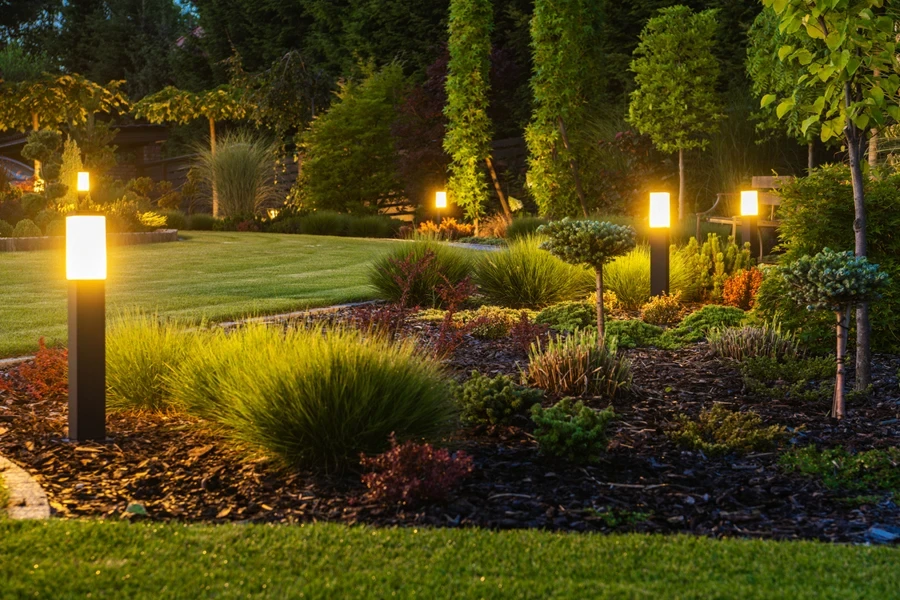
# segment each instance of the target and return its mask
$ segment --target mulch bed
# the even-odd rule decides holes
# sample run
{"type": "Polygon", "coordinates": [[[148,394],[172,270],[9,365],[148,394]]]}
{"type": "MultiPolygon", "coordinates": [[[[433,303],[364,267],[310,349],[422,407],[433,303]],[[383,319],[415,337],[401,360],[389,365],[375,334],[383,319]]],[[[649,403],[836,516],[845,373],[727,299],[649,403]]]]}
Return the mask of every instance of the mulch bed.
{"type": "MultiPolygon", "coordinates": [[[[861,450],[900,445],[900,391],[896,375],[900,358],[878,355],[874,365],[874,391],[869,398],[850,405],[849,417],[840,423],[827,417],[828,404],[792,405],[748,396],[736,366],[713,356],[704,343],[673,351],[640,349],[630,351],[638,392],[613,404],[619,417],[607,456],[597,465],[579,466],[541,456],[527,429],[462,430],[446,444],[473,455],[476,469],[448,503],[411,509],[368,502],[358,474],[327,476],[281,469],[267,461],[246,456],[201,422],[183,415],[118,413],[108,416],[109,442],[73,444],[66,441],[66,400],[60,397],[37,402],[0,391],[0,452],[31,472],[46,489],[55,517],[93,517],[216,522],[293,522],[332,521],[353,524],[547,529],[581,531],[631,531],[866,543],[873,528],[900,525],[900,507],[888,493],[863,505],[846,501],[851,494],[826,489],[818,480],[783,472],[775,452],[716,458],[678,448],[665,434],[678,413],[694,416],[717,401],[735,409],[753,408],[766,422],[800,430],[790,442],[861,450]]],[[[509,340],[483,341],[468,339],[449,364],[460,378],[476,367],[483,372],[517,373],[526,355],[509,340]]],[[[434,335],[434,324],[412,324],[423,336],[434,335]]]]}

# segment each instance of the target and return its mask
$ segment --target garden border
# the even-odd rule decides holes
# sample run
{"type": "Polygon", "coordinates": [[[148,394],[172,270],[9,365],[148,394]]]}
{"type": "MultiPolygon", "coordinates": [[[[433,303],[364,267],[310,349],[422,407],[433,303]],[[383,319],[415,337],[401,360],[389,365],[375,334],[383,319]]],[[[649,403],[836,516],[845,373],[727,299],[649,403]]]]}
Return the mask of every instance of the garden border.
{"type": "MultiPolygon", "coordinates": [[[[44,236],[42,237],[0,238],[0,252],[14,252],[58,249],[65,248],[65,236],[44,236]]],[[[174,242],[178,240],[178,229],[164,229],[151,232],[129,233],[109,233],[107,237],[108,245],[113,246],[139,245],[157,243],[174,242]]]]}
{"type": "Polygon", "coordinates": [[[17,520],[32,519],[48,519],[50,515],[50,507],[46,494],[43,489],[29,473],[14,463],[0,455],[0,477],[3,477],[9,492],[9,502],[5,508],[6,516],[11,519],[17,520]]]}

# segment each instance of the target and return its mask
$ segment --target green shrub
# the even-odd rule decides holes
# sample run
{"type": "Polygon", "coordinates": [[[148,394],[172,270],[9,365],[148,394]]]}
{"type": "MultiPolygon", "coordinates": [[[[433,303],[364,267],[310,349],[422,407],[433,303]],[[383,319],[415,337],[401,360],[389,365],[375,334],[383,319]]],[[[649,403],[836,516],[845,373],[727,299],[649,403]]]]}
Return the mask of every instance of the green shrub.
{"type": "Polygon", "coordinates": [[[170,407],[172,403],[172,394],[169,382],[173,370],[181,364],[198,344],[198,334],[184,332],[172,323],[160,320],[157,316],[140,313],[124,313],[112,321],[108,332],[106,345],[107,367],[107,404],[113,410],[137,409],[142,410],[160,410],[170,407]]]}
{"type": "Polygon", "coordinates": [[[708,340],[711,348],[718,356],[740,361],[753,357],[767,357],[775,360],[796,359],[801,357],[802,353],[793,335],[787,334],[782,334],[780,327],[776,325],[764,324],[760,326],[731,327],[711,330],[708,335],[708,340]]]}
{"type": "Polygon", "coordinates": [[[309,235],[319,235],[342,236],[348,236],[349,226],[351,219],[349,215],[339,213],[327,210],[322,210],[307,215],[300,218],[299,227],[299,233],[309,235]]]}
{"type": "Polygon", "coordinates": [[[834,357],[799,358],[758,356],[745,358],[741,368],[744,384],[748,391],[762,397],[782,401],[805,402],[815,402],[829,399],[833,395],[836,366],[834,357]]]}
{"type": "MultiPolygon", "coordinates": [[[[604,267],[604,284],[615,293],[617,298],[624,308],[630,310],[637,310],[650,299],[650,253],[649,246],[639,245],[628,253],[615,259],[604,267]]],[[[686,256],[684,249],[677,249],[673,246],[670,250],[670,289],[673,294],[680,292],[684,300],[696,299],[699,294],[698,283],[691,263],[686,256]]]]}
{"type": "Polygon", "coordinates": [[[585,329],[596,325],[596,305],[586,302],[567,301],[554,304],[544,309],[537,315],[535,322],[547,325],[557,330],[570,332],[579,329],[585,329]]]}
{"type": "Polygon", "coordinates": [[[0,237],[13,237],[14,228],[8,223],[6,221],[0,220],[0,237]]]}
{"type": "Polygon", "coordinates": [[[412,305],[436,307],[442,303],[436,288],[447,283],[457,285],[472,273],[472,256],[469,251],[435,242],[401,242],[387,254],[377,259],[370,268],[368,276],[370,284],[375,288],[380,298],[393,302],[400,301],[403,290],[398,279],[409,285],[408,303],[412,305]],[[425,266],[419,271],[415,271],[415,276],[403,272],[404,264],[425,266]]]}
{"type": "Polygon", "coordinates": [[[214,185],[218,196],[219,214],[224,217],[235,217],[256,214],[263,203],[277,197],[277,190],[274,184],[275,166],[275,147],[272,143],[266,142],[247,132],[239,131],[226,134],[217,144],[214,153],[208,145],[198,146],[199,162],[199,172],[210,186],[214,185]]]}
{"type": "Polygon", "coordinates": [[[668,434],[680,446],[691,449],[703,451],[706,455],[715,456],[731,453],[744,453],[752,451],[767,451],[776,448],[779,441],[787,437],[786,429],[782,426],[763,427],[760,416],[752,412],[733,412],[720,405],[715,405],[711,409],[702,411],[696,421],[692,421],[685,415],[677,415],[678,426],[668,434]]]}
{"type": "Polygon", "coordinates": [[[750,255],[749,242],[739,246],[731,236],[724,241],[716,234],[710,233],[701,246],[693,236],[679,253],[697,293],[696,297],[685,292],[685,300],[709,300],[715,302],[722,301],[725,281],[734,273],[750,267],[750,255]]]}
{"type": "Polygon", "coordinates": [[[350,219],[348,229],[348,235],[354,237],[377,238],[389,238],[396,237],[403,222],[386,216],[378,215],[373,215],[369,216],[355,217],[350,219]]]}
{"type": "Polygon", "coordinates": [[[28,219],[23,219],[18,222],[12,232],[12,237],[42,237],[43,234],[38,226],[32,221],[28,219]]]}
{"type": "Polygon", "coordinates": [[[66,233],[66,223],[65,219],[57,219],[52,221],[46,226],[45,231],[45,235],[53,237],[64,237],[66,233]]]}
{"type": "Polygon", "coordinates": [[[510,241],[514,241],[522,238],[534,236],[536,234],[539,227],[548,223],[547,218],[526,216],[524,217],[518,217],[513,219],[512,223],[507,226],[506,231],[506,238],[510,241]]]}
{"type": "Polygon", "coordinates": [[[617,354],[615,339],[609,340],[603,347],[598,346],[596,330],[578,330],[570,335],[551,337],[544,347],[539,340],[533,343],[529,351],[529,362],[524,379],[531,385],[559,395],[593,395],[613,399],[618,393],[630,391],[632,379],[630,362],[617,354]]]}
{"type": "Polygon", "coordinates": [[[738,308],[713,305],[708,305],[684,318],[677,327],[667,332],[673,340],[687,343],[703,341],[711,330],[739,326],[747,315],[738,308]]]}
{"type": "Polygon", "coordinates": [[[469,325],[471,328],[469,332],[473,337],[480,339],[500,339],[509,335],[513,326],[521,320],[524,314],[526,319],[532,318],[533,311],[509,309],[500,307],[486,305],[474,310],[465,310],[457,312],[453,318],[455,322],[464,325],[469,325]]]}
{"type": "Polygon", "coordinates": [[[650,301],[643,305],[641,309],[641,319],[647,323],[660,326],[677,324],[680,321],[685,310],[680,300],[681,296],[681,292],[677,292],[673,295],[668,295],[664,293],[659,296],[651,297],[650,301]]]}
{"type": "Polygon", "coordinates": [[[499,251],[487,253],[477,263],[475,269],[475,279],[481,291],[489,303],[512,308],[528,308],[539,309],[561,301],[572,300],[587,295],[595,286],[594,274],[585,268],[567,264],[538,247],[543,238],[536,236],[527,236],[510,243],[508,247],[499,251]]]}
{"type": "Polygon", "coordinates": [[[833,352],[835,344],[835,316],[824,311],[809,311],[804,307],[799,305],[788,295],[789,287],[783,276],[778,269],[769,268],[764,270],[764,278],[758,292],[752,314],[759,320],[765,322],[779,321],[783,331],[792,333],[800,344],[818,354],[833,352]]]}
{"type": "Polygon", "coordinates": [[[187,222],[185,229],[189,230],[204,231],[211,231],[215,229],[218,222],[218,220],[210,214],[197,213],[189,216],[187,222]]]}
{"type": "Polygon", "coordinates": [[[656,346],[663,348],[672,347],[672,343],[664,335],[664,331],[661,327],[647,323],[641,320],[615,320],[607,323],[606,334],[608,339],[616,338],[619,348],[630,348],[656,346]]]}
{"type": "Polygon", "coordinates": [[[162,213],[166,221],[164,226],[168,229],[184,230],[187,226],[187,217],[181,210],[170,210],[162,213]]]}
{"type": "Polygon", "coordinates": [[[447,432],[457,414],[450,389],[439,363],[417,352],[414,341],[398,343],[352,330],[294,329],[286,331],[255,326],[240,329],[226,336],[217,334],[195,351],[177,371],[173,379],[176,400],[222,422],[230,436],[251,449],[262,451],[288,465],[332,470],[342,468],[355,462],[361,453],[374,454],[387,450],[392,431],[400,439],[432,438],[447,432]]]}
{"type": "Polygon", "coordinates": [[[571,398],[564,398],[555,405],[546,409],[537,404],[532,407],[531,414],[536,427],[534,435],[538,442],[541,452],[548,455],[561,457],[574,462],[594,463],[598,461],[605,451],[608,445],[606,430],[608,425],[616,415],[610,407],[599,412],[585,406],[581,401],[576,402],[571,398]]]}
{"type": "Polygon", "coordinates": [[[501,375],[491,378],[481,374],[477,371],[473,371],[470,378],[461,386],[458,397],[462,422],[467,425],[501,425],[510,424],[515,417],[527,414],[533,405],[539,404],[543,396],[541,391],[517,385],[509,376],[501,375]]]}
{"type": "Polygon", "coordinates": [[[819,450],[813,445],[787,452],[779,460],[779,464],[788,472],[795,472],[820,478],[828,488],[852,491],[883,490],[900,493],[900,448],[876,449],[852,454],[841,447],[825,450],[819,450]]]}

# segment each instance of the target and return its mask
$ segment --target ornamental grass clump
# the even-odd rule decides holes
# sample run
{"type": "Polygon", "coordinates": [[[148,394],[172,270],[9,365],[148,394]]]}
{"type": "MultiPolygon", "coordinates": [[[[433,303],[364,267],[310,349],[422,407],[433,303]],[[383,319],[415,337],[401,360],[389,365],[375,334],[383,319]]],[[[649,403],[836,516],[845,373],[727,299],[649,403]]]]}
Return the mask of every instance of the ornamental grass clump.
{"type": "Polygon", "coordinates": [[[462,385],[458,393],[461,421],[467,425],[509,425],[516,417],[526,415],[533,405],[540,403],[544,393],[539,390],[519,386],[509,376],[499,375],[492,378],[483,375],[477,371],[473,371],[470,378],[462,385]]]}
{"type": "MultiPolygon", "coordinates": [[[[640,245],[625,254],[616,258],[604,267],[604,283],[607,288],[614,292],[622,308],[629,310],[639,310],[650,298],[650,251],[648,245],[640,245]]],[[[669,253],[670,267],[670,289],[672,293],[682,293],[682,299],[688,301],[698,299],[701,294],[698,278],[694,268],[694,257],[688,253],[689,247],[679,248],[672,246],[669,253]]]]}
{"type": "Polygon", "coordinates": [[[604,327],[605,315],[603,297],[604,292],[603,281],[603,265],[635,248],[635,232],[633,228],[604,222],[585,220],[572,220],[565,218],[560,221],[555,221],[541,227],[539,232],[549,237],[539,246],[565,262],[575,265],[585,265],[593,268],[596,274],[596,293],[597,329],[599,333],[597,340],[601,346],[604,342],[604,327]]]}
{"type": "Polygon", "coordinates": [[[801,358],[803,354],[793,334],[783,334],[779,325],[766,323],[760,326],[729,327],[710,331],[708,338],[711,349],[720,357],[741,361],[751,358],[766,357],[777,361],[794,360],[801,358]]]}
{"type": "Polygon", "coordinates": [[[386,255],[374,261],[368,272],[369,283],[374,287],[381,298],[393,302],[399,302],[407,306],[438,307],[444,304],[438,291],[441,286],[457,285],[469,276],[472,270],[472,256],[469,251],[434,242],[416,241],[400,244],[386,255]]]}
{"type": "Polygon", "coordinates": [[[605,344],[598,344],[596,330],[579,330],[569,335],[551,337],[544,345],[540,339],[533,343],[529,351],[529,363],[523,377],[528,384],[558,395],[591,395],[613,399],[617,394],[631,390],[632,377],[630,361],[616,353],[617,341],[611,340],[605,344]]]}
{"type": "Polygon", "coordinates": [[[870,264],[865,257],[857,257],[851,252],[837,252],[826,248],[814,256],[803,256],[795,262],[779,269],[788,286],[788,295],[798,303],[807,305],[808,310],[830,310],[835,314],[837,343],[836,354],[837,370],[832,412],[835,418],[842,419],[845,415],[845,371],[844,360],[846,353],[851,310],[858,304],[879,299],[882,291],[890,284],[889,276],[874,264],[870,264]]]}
{"type": "Polygon", "coordinates": [[[513,308],[540,309],[558,302],[584,297],[593,287],[593,277],[587,269],[571,265],[539,249],[545,238],[534,235],[528,235],[511,242],[508,247],[499,251],[486,253],[476,265],[475,280],[486,300],[492,304],[513,308]]]}
{"type": "Polygon", "coordinates": [[[531,409],[532,419],[536,426],[534,436],[538,442],[541,452],[547,455],[560,457],[574,462],[589,463],[597,462],[608,447],[607,426],[616,416],[612,408],[596,411],[571,398],[564,398],[553,406],[545,409],[538,404],[531,409]]]}
{"type": "Polygon", "coordinates": [[[198,146],[198,165],[201,175],[218,194],[219,214],[224,217],[236,217],[256,214],[263,203],[277,196],[277,190],[274,184],[275,170],[275,147],[272,143],[266,142],[247,132],[237,132],[226,135],[215,147],[198,146]]]}
{"type": "Polygon", "coordinates": [[[275,458],[286,465],[336,471],[352,464],[361,453],[376,454],[385,450],[392,432],[401,440],[433,438],[449,431],[457,415],[449,383],[438,363],[418,352],[413,341],[395,342],[349,329],[268,329],[263,326],[251,326],[226,335],[216,334],[196,355],[184,363],[177,380],[186,383],[175,392],[186,405],[219,422],[236,442],[275,458]]]}

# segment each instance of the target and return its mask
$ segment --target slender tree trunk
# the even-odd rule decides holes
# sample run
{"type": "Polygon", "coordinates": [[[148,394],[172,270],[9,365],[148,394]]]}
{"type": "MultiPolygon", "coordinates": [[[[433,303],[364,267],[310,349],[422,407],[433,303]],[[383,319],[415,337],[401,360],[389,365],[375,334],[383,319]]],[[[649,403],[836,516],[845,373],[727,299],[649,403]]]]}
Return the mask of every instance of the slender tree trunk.
{"type": "MultiPolygon", "coordinates": [[[[863,150],[866,144],[865,131],[860,130],[848,119],[845,131],[851,172],[855,214],[854,226],[855,256],[867,256],[866,226],[866,217],[864,197],[864,183],[861,163],[863,150]]],[[[857,333],[856,340],[856,370],[855,389],[860,391],[867,388],[871,380],[871,328],[867,303],[862,303],[857,307],[856,316],[857,333]]],[[[849,82],[845,86],[845,96],[847,104],[851,104],[852,92],[849,82]]]]}
{"type": "Polygon", "coordinates": [[[679,149],[679,183],[678,206],[678,218],[679,222],[682,222],[684,217],[686,189],[685,183],[684,164],[684,149],[679,149]]]}
{"type": "Polygon", "coordinates": [[[878,162],[878,138],[876,129],[871,129],[868,147],[868,164],[871,169],[876,169],[878,162]]]}
{"type": "MultiPolygon", "coordinates": [[[[34,177],[35,181],[41,180],[41,162],[35,159],[34,164],[34,177]]],[[[39,118],[37,112],[32,111],[32,128],[36,133],[39,129],[39,118]]]]}
{"type": "Polygon", "coordinates": [[[495,190],[498,195],[507,223],[512,223],[512,213],[505,194],[504,194],[491,158],[489,155],[485,160],[494,185],[495,190]]]}
{"type": "Polygon", "coordinates": [[[597,316],[598,340],[598,345],[602,348],[605,344],[605,321],[603,297],[604,291],[602,264],[596,268],[596,276],[597,298],[596,308],[597,316]]]}
{"type": "Polygon", "coordinates": [[[837,355],[836,362],[837,366],[835,388],[834,392],[832,414],[835,419],[843,419],[845,415],[845,408],[844,395],[846,386],[845,379],[845,358],[848,340],[850,313],[850,306],[844,310],[836,312],[837,324],[837,355]]]}
{"type": "Polygon", "coordinates": [[[812,175],[815,167],[815,145],[813,140],[808,140],[808,175],[812,175]]]}
{"type": "Polygon", "coordinates": [[[579,174],[578,165],[570,146],[564,122],[561,116],[558,120],[559,129],[564,146],[569,156],[569,163],[572,173],[576,190],[580,203],[584,217],[587,218],[588,214],[585,195],[579,174]]]}
{"type": "MultiPolygon", "coordinates": [[[[214,217],[218,217],[219,209],[219,203],[215,173],[215,165],[213,165],[212,174],[212,211],[214,217]]],[[[215,159],[216,153],[216,131],[214,119],[209,118],[210,136],[210,146],[212,159],[215,159]]]]}

